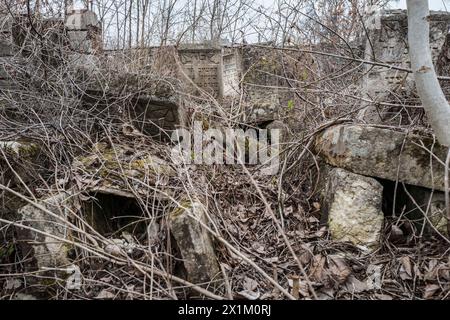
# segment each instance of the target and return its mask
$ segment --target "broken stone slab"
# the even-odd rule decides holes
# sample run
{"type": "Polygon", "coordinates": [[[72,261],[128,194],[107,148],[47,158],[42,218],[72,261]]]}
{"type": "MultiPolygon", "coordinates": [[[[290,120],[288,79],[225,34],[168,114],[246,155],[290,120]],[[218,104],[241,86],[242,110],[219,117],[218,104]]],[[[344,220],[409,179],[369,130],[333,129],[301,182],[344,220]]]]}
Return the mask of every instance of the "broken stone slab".
{"type": "Polygon", "coordinates": [[[163,98],[155,96],[145,96],[141,95],[136,101],[136,103],[133,108],[129,110],[129,112],[134,124],[139,130],[145,134],[160,140],[166,141],[170,140],[171,133],[178,128],[185,124],[185,116],[183,106],[182,107],[183,102],[175,96],[167,98],[163,98]]]}
{"type": "Polygon", "coordinates": [[[138,150],[123,146],[115,145],[111,147],[103,143],[99,143],[94,145],[89,155],[77,157],[74,161],[73,167],[78,174],[76,176],[76,183],[79,189],[94,193],[98,192],[108,194],[113,194],[124,197],[135,198],[137,194],[148,196],[149,189],[145,185],[153,186],[161,192],[153,192],[156,199],[165,200],[170,199],[173,193],[167,186],[167,180],[177,175],[177,173],[169,163],[145,150],[138,150]]]}
{"type": "Polygon", "coordinates": [[[39,150],[38,146],[35,144],[27,142],[13,141],[0,141],[0,148],[4,150],[5,152],[9,153],[13,153],[18,156],[21,157],[25,157],[34,156],[39,150]]]}
{"type": "Polygon", "coordinates": [[[326,130],[317,137],[314,150],[329,164],[335,167],[343,168],[354,173],[395,181],[400,181],[408,184],[437,190],[444,191],[444,182],[445,170],[444,165],[448,149],[436,142],[432,138],[420,136],[415,134],[407,135],[403,132],[379,127],[351,124],[333,126],[326,130]]]}
{"type": "Polygon", "coordinates": [[[101,42],[96,35],[89,31],[67,31],[67,39],[70,45],[71,50],[82,54],[89,55],[94,55],[102,51],[102,46],[101,42]]]}
{"type": "Polygon", "coordinates": [[[84,102],[89,104],[96,108],[100,107],[99,111],[103,110],[104,102],[108,103],[122,97],[125,91],[129,96],[132,105],[126,107],[124,113],[126,121],[132,120],[133,125],[141,132],[158,140],[165,141],[170,141],[171,134],[177,129],[187,126],[187,117],[185,109],[185,97],[180,94],[179,83],[169,84],[161,81],[156,78],[152,78],[141,72],[130,72],[122,70],[111,70],[108,65],[94,62],[98,58],[87,55],[80,55],[79,63],[72,64],[76,71],[79,70],[77,77],[77,83],[89,94],[82,97],[84,102]],[[83,67],[84,61],[94,60],[93,62],[85,65],[88,67],[83,67]],[[102,76],[107,72],[111,76],[106,79],[102,76]],[[92,76],[97,74],[101,76],[92,76]]]}
{"type": "Polygon", "coordinates": [[[170,229],[173,236],[180,251],[187,274],[187,278],[191,283],[207,286],[217,287],[217,279],[220,281],[220,269],[210,234],[202,224],[207,224],[206,216],[204,206],[198,202],[182,201],[182,206],[174,210],[169,216],[170,229]],[[212,280],[216,283],[209,284],[212,280]]]}
{"type": "MultiPolygon", "coordinates": [[[[12,189],[19,192],[25,189],[25,185],[27,185],[37,177],[37,168],[34,166],[39,163],[40,148],[36,145],[28,142],[8,141],[0,141],[0,184],[7,186],[12,189]]],[[[1,200],[2,202],[0,213],[16,216],[16,211],[26,203],[20,198],[10,193],[6,193],[1,200]]]]}
{"type": "Polygon", "coordinates": [[[28,266],[42,270],[49,268],[64,268],[71,264],[68,258],[69,245],[61,239],[67,239],[71,231],[65,221],[68,221],[70,210],[73,210],[73,197],[68,193],[60,193],[46,199],[40,200],[36,203],[46,210],[43,210],[32,204],[29,204],[19,209],[18,214],[23,224],[38,231],[23,228],[19,228],[18,232],[23,253],[25,258],[33,258],[33,262],[28,266]]]}
{"type": "Polygon", "coordinates": [[[380,244],[380,240],[384,218],[382,210],[382,198],[383,188],[381,184],[375,179],[355,174],[339,168],[334,168],[329,173],[325,189],[322,208],[327,222],[332,239],[338,241],[349,241],[356,245],[364,246],[371,250],[377,249],[380,244]]]}

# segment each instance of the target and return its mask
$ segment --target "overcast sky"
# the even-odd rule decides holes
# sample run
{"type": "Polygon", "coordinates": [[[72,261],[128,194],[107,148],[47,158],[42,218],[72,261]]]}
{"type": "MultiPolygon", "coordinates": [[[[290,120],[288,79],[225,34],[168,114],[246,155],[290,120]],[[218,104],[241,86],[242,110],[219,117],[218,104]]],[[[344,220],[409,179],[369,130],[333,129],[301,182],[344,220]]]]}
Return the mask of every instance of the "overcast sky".
{"type": "MultiPolygon", "coordinates": [[[[445,10],[450,9],[450,0],[429,0],[431,10],[445,10]]],[[[406,0],[402,0],[396,1],[394,0],[392,6],[395,8],[399,8],[406,9],[406,0]]],[[[84,1],[80,0],[75,0],[75,7],[79,8],[83,7],[82,2],[84,1]]],[[[270,0],[258,0],[254,2],[261,2],[267,5],[274,1],[270,0]]]]}
{"type": "MultiPolygon", "coordinates": [[[[430,9],[435,10],[445,10],[450,9],[450,0],[429,0],[430,8],[430,9]]],[[[392,7],[406,9],[406,0],[401,0],[397,3],[394,3],[392,7]]]]}

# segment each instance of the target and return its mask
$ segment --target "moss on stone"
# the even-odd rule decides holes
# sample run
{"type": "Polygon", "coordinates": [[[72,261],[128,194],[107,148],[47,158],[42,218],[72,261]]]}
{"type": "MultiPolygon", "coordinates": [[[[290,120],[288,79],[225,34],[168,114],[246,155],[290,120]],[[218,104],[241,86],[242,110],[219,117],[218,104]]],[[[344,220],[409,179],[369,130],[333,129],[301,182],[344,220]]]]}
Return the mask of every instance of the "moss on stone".
{"type": "Polygon", "coordinates": [[[97,144],[94,149],[96,153],[92,155],[77,158],[76,160],[86,169],[91,171],[94,170],[98,171],[98,175],[103,178],[107,178],[113,173],[122,169],[123,169],[125,173],[133,173],[137,172],[142,175],[149,174],[158,176],[161,175],[173,176],[175,172],[165,161],[150,154],[146,154],[142,157],[134,159],[125,155],[126,150],[118,148],[116,149],[106,147],[104,144],[97,144]]]}

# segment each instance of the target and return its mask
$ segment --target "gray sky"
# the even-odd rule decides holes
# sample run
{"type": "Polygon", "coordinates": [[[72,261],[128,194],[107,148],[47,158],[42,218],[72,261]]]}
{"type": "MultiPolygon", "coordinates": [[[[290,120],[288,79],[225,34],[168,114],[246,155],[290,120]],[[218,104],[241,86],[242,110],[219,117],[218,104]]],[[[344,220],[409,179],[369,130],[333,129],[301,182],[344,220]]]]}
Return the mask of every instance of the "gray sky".
{"type": "MultiPolygon", "coordinates": [[[[450,0],[429,0],[430,8],[430,9],[435,10],[445,10],[450,9],[450,0]]],[[[395,8],[399,8],[406,9],[406,0],[401,0],[397,3],[399,4],[393,4],[392,6],[395,8]]]]}
{"type": "MultiPolygon", "coordinates": [[[[450,9],[450,0],[429,0],[431,10],[443,10],[450,9]]],[[[392,3],[393,8],[401,8],[405,9],[406,7],[406,0],[399,0],[398,3],[394,3],[397,1],[393,1],[393,5],[392,3]]],[[[75,0],[75,5],[78,9],[79,8],[83,7],[82,2],[82,0],[75,0]]],[[[267,5],[274,1],[270,0],[259,0],[255,2],[261,2],[267,5]]]]}

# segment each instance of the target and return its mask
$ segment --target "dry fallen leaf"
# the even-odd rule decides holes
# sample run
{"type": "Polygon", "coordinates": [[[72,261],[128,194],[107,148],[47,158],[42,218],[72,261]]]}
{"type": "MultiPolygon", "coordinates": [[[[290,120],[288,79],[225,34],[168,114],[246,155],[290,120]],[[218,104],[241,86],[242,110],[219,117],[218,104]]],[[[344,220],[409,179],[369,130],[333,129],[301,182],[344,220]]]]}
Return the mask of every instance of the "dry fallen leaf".
{"type": "Polygon", "coordinates": [[[330,300],[334,299],[334,298],[336,291],[335,289],[329,288],[324,288],[317,292],[317,296],[318,300],[330,300]]]}
{"type": "Polygon", "coordinates": [[[425,291],[423,297],[425,299],[429,299],[433,297],[434,295],[440,288],[438,285],[432,284],[428,284],[425,289],[425,291]]]}
{"type": "Polygon", "coordinates": [[[366,282],[363,282],[357,279],[354,275],[350,275],[348,278],[346,283],[345,284],[346,289],[349,293],[354,294],[362,293],[363,292],[368,290],[369,288],[366,282]]]}
{"type": "Polygon", "coordinates": [[[367,276],[366,283],[369,289],[372,290],[377,289],[381,289],[382,287],[382,274],[381,276],[382,270],[382,265],[376,265],[370,264],[367,268],[366,272],[367,276]]]}
{"type": "Polygon", "coordinates": [[[437,259],[431,259],[428,264],[428,266],[424,276],[424,280],[429,281],[433,281],[437,279],[438,275],[438,263],[439,263],[437,259]]]}
{"type": "Polygon", "coordinates": [[[257,300],[260,296],[260,294],[261,293],[248,290],[243,290],[237,293],[244,298],[248,299],[249,300],[257,300]]]}
{"type": "Polygon", "coordinates": [[[266,252],[266,251],[263,245],[260,243],[255,242],[255,243],[252,244],[252,248],[257,252],[261,254],[265,254],[266,252]]]}
{"type": "Polygon", "coordinates": [[[252,291],[256,289],[258,285],[258,282],[252,278],[246,277],[244,279],[244,285],[243,283],[244,288],[248,291],[252,291]]]}
{"type": "Polygon", "coordinates": [[[329,271],[331,278],[335,281],[340,284],[346,282],[352,271],[345,261],[346,260],[342,257],[338,255],[329,255],[328,257],[328,261],[329,271]]]}
{"type": "Polygon", "coordinates": [[[398,226],[394,225],[392,225],[391,230],[389,234],[389,241],[393,242],[391,243],[396,243],[401,242],[405,240],[404,233],[398,226]]]}
{"type": "Polygon", "coordinates": [[[7,279],[5,285],[5,289],[8,290],[14,290],[21,287],[22,285],[22,281],[19,279],[7,279]]]}
{"type": "Polygon", "coordinates": [[[298,279],[289,278],[288,280],[288,284],[291,289],[293,297],[299,297],[300,294],[302,297],[309,298],[310,296],[308,285],[305,281],[300,281],[302,280],[298,279]],[[294,285],[296,288],[296,292],[292,291],[294,290],[294,285]]]}
{"type": "Polygon", "coordinates": [[[115,297],[116,296],[112,293],[106,290],[102,290],[96,297],[96,299],[114,299],[115,297]]]}
{"type": "Polygon", "coordinates": [[[301,246],[302,250],[298,256],[300,261],[301,261],[302,265],[308,265],[311,261],[313,258],[313,252],[312,245],[310,244],[302,244],[301,246]]]}
{"type": "Polygon", "coordinates": [[[410,258],[408,256],[404,256],[400,258],[401,265],[399,273],[402,280],[411,280],[413,277],[412,267],[410,258]]]}
{"type": "Polygon", "coordinates": [[[322,208],[321,207],[320,203],[316,202],[312,202],[314,203],[312,204],[314,208],[318,211],[322,208]]]}
{"type": "Polygon", "coordinates": [[[308,222],[313,224],[321,222],[315,217],[312,216],[308,218],[308,222]]]}
{"type": "Polygon", "coordinates": [[[116,256],[120,256],[124,254],[124,252],[123,248],[125,244],[125,242],[121,239],[112,239],[111,238],[110,243],[107,244],[104,249],[106,253],[116,256]]]}
{"type": "Polygon", "coordinates": [[[314,256],[310,275],[311,280],[318,282],[323,284],[325,280],[325,272],[324,270],[326,259],[325,257],[319,254],[314,256]]]}
{"type": "Polygon", "coordinates": [[[393,297],[389,295],[383,294],[375,294],[375,297],[379,300],[393,300],[393,297]]]}

